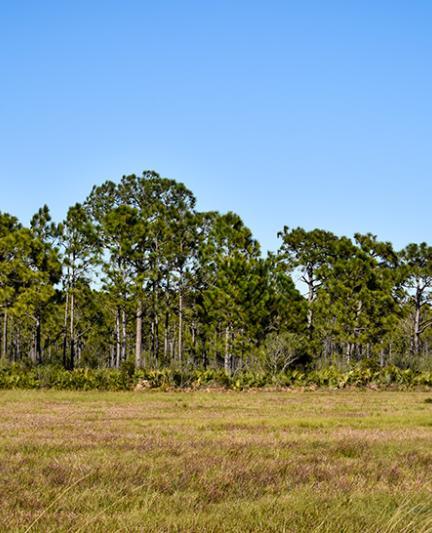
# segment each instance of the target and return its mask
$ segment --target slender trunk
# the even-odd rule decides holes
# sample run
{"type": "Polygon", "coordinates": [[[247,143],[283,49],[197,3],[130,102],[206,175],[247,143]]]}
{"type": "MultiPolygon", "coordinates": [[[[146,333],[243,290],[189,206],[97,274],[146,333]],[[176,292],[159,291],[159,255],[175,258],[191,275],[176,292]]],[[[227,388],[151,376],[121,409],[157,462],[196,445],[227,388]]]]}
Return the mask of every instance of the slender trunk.
{"type": "Polygon", "coordinates": [[[308,299],[307,322],[308,335],[311,340],[313,333],[313,314],[312,305],[314,300],[315,294],[313,274],[313,269],[310,267],[308,267],[307,272],[308,299]]]}
{"type": "Polygon", "coordinates": [[[2,358],[5,359],[7,355],[7,337],[8,329],[7,331],[8,321],[8,315],[6,310],[5,309],[3,316],[3,321],[2,350],[2,358]]]}
{"type": "Polygon", "coordinates": [[[122,332],[121,353],[121,361],[125,361],[126,359],[127,339],[127,327],[126,312],[124,308],[122,310],[122,332]]]}
{"type": "Polygon", "coordinates": [[[196,329],[195,324],[196,323],[192,322],[191,329],[191,339],[192,355],[195,367],[196,365],[197,367],[199,363],[197,354],[196,345],[196,329]]]}
{"type": "Polygon", "coordinates": [[[183,330],[183,298],[181,289],[180,288],[179,297],[179,305],[178,328],[178,359],[181,363],[182,362],[183,356],[183,334],[182,336],[183,330]]]}
{"type": "Polygon", "coordinates": [[[118,368],[120,367],[121,353],[120,327],[120,310],[117,306],[116,313],[115,334],[116,349],[115,356],[115,367],[118,368]]]}
{"type": "Polygon", "coordinates": [[[346,361],[348,365],[351,363],[352,345],[350,342],[348,342],[346,348],[346,361]]]}
{"type": "Polygon", "coordinates": [[[70,297],[70,364],[69,366],[70,370],[73,370],[75,365],[75,322],[74,324],[75,316],[75,302],[74,293],[72,290],[70,297]]]}
{"type": "Polygon", "coordinates": [[[154,325],[154,321],[152,318],[150,326],[150,367],[152,367],[154,360],[155,348],[155,344],[154,325]]]}
{"type": "Polygon", "coordinates": [[[231,361],[230,346],[229,342],[230,334],[230,328],[226,326],[225,331],[225,340],[224,361],[224,369],[226,373],[226,374],[230,375],[231,373],[231,361]]]}
{"type": "Polygon", "coordinates": [[[76,360],[79,366],[81,360],[82,346],[82,342],[80,338],[79,338],[76,343],[76,360]]]}
{"type": "Polygon", "coordinates": [[[142,368],[142,326],[143,322],[142,317],[142,303],[139,299],[136,314],[136,326],[135,349],[135,368],[142,368]]]}
{"type": "Polygon", "coordinates": [[[63,365],[66,370],[68,366],[67,363],[67,334],[68,336],[67,330],[68,320],[69,298],[69,291],[67,291],[66,294],[65,306],[64,321],[63,345],[63,365]]]}
{"type": "Polygon", "coordinates": [[[153,331],[154,337],[154,363],[156,367],[158,366],[159,358],[159,323],[157,311],[156,310],[154,317],[154,333],[153,331]]]}
{"type": "Polygon", "coordinates": [[[111,344],[110,347],[110,352],[109,367],[111,368],[115,368],[116,361],[115,360],[115,348],[113,344],[111,344]]]}
{"type": "Polygon", "coordinates": [[[42,361],[42,356],[41,335],[41,321],[39,313],[38,313],[36,317],[36,328],[35,341],[36,363],[41,365],[42,361]]]}
{"type": "Polygon", "coordinates": [[[238,357],[232,353],[232,346],[234,346],[235,336],[234,330],[231,330],[230,355],[230,370],[232,374],[236,369],[237,371],[237,365],[238,357]]]}
{"type": "Polygon", "coordinates": [[[34,365],[36,362],[36,346],[35,331],[33,331],[32,334],[31,341],[31,345],[29,355],[30,359],[34,365]]]}
{"type": "Polygon", "coordinates": [[[362,300],[359,300],[357,303],[356,315],[354,331],[353,330],[354,338],[356,339],[352,346],[351,353],[357,360],[361,359],[363,355],[363,345],[359,344],[358,340],[360,335],[360,321],[363,305],[362,300]]]}
{"type": "Polygon", "coordinates": [[[157,235],[154,242],[155,248],[155,255],[153,267],[153,271],[155,274],[155,278],[153,279],[152,290],[153,293],[152,302],[153,307],[152,312],[152,348],[153,364],[156,369],[158,367],[159,357],[159,297],[160,279],[159,258],[160,260],[159,251],[159,240],[157,235]]]}
{"type": "Polygon", "coordinates": [[[417,295],[415,303],[415,307],[414,328],[413,349],[414,355],[418,356],[420,351],[420,328],[421,310],[421,306],[420,297],[421,296],[417,295]]]}
{"type": "Polygon", "coordinates": [[[310,306],[311,305],[310,303],[307,312],[307,326],[309,334],[310,337],[312,335],[313,321],[313,312],[310,306]]]}
{"type": "Polygon", "coordinates": [[[167,364],[168,360],[169,337],[169,314],[168,310],[165,314],[164,338],[164,364],[167,364]]]}

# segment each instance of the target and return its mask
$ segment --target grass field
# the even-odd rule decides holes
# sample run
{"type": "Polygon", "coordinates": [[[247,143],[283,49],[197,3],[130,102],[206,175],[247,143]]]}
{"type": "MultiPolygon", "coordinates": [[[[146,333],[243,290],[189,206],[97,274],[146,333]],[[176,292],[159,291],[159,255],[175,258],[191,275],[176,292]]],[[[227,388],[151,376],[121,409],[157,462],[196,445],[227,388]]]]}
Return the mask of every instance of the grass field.
{"type": "Polygon", "coordinates": [[[292,392],[100,393],[40,391],[5,391],[0,393],[1,458],[0,467],[0,531],[290,531],[367,532],[432,531],[432,404],[427,402],[429,393],[360,391],[292,392]]]}

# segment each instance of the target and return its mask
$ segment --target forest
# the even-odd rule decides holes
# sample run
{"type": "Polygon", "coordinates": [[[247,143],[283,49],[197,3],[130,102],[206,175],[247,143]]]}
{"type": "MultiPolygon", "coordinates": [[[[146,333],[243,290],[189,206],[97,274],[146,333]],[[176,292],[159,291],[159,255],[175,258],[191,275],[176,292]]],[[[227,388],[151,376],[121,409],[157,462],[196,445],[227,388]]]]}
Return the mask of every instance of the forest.
{"type": "Polygon", "coordinates": [[[183,184],[146,170],[141,176],[130,175],[94,186],[85,200],[70,207],[62,223],[52,222],[48,206],[43,206],[25,227],[13,214],[0,213],[0,352],[3,365],[25,361],[26,365],[55,365],[68,370],[76,368],[120,368],[125,365],[138,369],[220,369],[231,375],[242,370],[281,372],[294,368],[315,369],[335,365],[346,368],[360,361],[372,361],[381,366],[391,364],[403,368],[432,369],[431,342],[432,247],[425,243],[411,243],[400,251],[370,233],[341,237],[323,229],[306,230],[299,227],[281,227],[279,249],[264,256],[256,239],[236,213],[199,212],[194,194],[183,184]]]}

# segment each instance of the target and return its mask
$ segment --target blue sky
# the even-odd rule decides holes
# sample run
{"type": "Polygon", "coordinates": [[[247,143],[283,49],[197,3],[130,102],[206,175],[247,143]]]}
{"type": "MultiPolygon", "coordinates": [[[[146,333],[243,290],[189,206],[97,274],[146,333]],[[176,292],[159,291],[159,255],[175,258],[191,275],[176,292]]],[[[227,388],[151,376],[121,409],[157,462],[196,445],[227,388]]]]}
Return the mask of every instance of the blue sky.
{"type": "Polygon", "coordinates": [[[1,3],[0,12],[0,210],[13,213],[25,222],[44,202],[49,204],[55,219],[61,220],[68,206],[85,198],[93,184],[150,168],[187,184],[196,194],[201,209],[234,210],[241,215],[265,249],[278,247],[276,232],[284,226],[322,227],[343,235],[370,231],[400,247],[411,241],[431,241],[432,221],[430,214],[432,183],[432,2],[422,1],[235,1],[77,1],[71,2],[19,0],[1,3]]]}

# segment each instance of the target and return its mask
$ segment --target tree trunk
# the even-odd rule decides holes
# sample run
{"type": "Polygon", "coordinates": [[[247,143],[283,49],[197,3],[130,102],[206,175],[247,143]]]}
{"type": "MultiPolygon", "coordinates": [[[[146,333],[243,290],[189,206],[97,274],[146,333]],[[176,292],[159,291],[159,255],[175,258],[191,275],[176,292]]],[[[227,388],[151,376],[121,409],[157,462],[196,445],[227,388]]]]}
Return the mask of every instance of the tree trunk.
{"type": "Polygon", "coordinates": [[[164,364],[165,366],[168,362],[168,358],[169,340],[169,314],[168,310],[165,314],[164,338],[164,364]]]}
{"type": "Polygon", "coordinates": [[[312,306],[315,296],[315,292],[313,275],[313,271],[311,267],[308,267],[307,272],[308,299],[307,320],[307,327],[309,339],[311,339],[313,334],[313,313],[312,306]]]}
{"type": "Polygon", "coordinates": [[[41,365],[42,361],[42,356],[41,335],[41,321],[40,316],[41,315],[37,314],[36,319],[36,328],[35,341],[36,363],[41,365]]]}
{"type": "Polygon", "coordinates": [[[2,346],[2,358],[5,359],[7,355],[7,337],[8,315],[6,310],[5,309],[3,316],[3,325],[2,346]]]}
{"type": "Polygon", "coordinates": [[[182,362],[183,356],[183,301],[183,296],[181,291],[180,289],[179,296],[179,305],[178,328],[178,358],[179,362],[182,362]]]}
{"type": "Polygon", "coordinates": [[[81,357],[82,349],[83,345],[81,340],[79,337],[76,343],[76,361],[79,366],[81,359],[81,357]]]}
{"type": "Polygon", "coordinates": [[[33,331],[32,334],[31,341],[31,345],[29,355],[29,357],[33,364],[37,363],[36,362],[36,346],[35,331],[33,331]]]}
{"type": "Polygon", "coordinates": [[[115,350],[113,345],[111,343],[110,347],[110,351],[109,366],[110,368],[114,368],[115,366],[115,350]]]}
{"type": "Polygon", "coordinates": [[[120,328],[120,311],[119,307],[117,307],[116,312],[115,334],[116,349],[115,356],[115,367],[118,368],[120,367],[121,353],[121,349],[120,328]]]}
{"type": "Polygon", "coordinates": [[[154,333],[153,331],[154,337],[154,363],[156,367],[158,366],[159,358],[159,323],[157,310],[155,311],[154,320],[154,333]]]}
{"type": "Polygon", "coordinates": [[[142,304],[141,300],[139,300],[136,313],[136,327],[135,350],[135,368],[142,368],[142,326],[143,322],[142,317],[142,304]]]}
{"type": "Polygon", "coordinates": [[[348,365],[351,363],[352,347],[353,347],[351,343],[349,342],[348,341],[346,348],[346,361],[348,365]]]}
{"type": "Polygon", "coordinates": [[[73,370],[75,365],[75,326],[74,322],[75,318],[75,302],[74,293],[72,290],[70,297],[70,362],[69,366],[70,370],[73,370]]]}
{"type": "Polygon", "coordinates": [[[230,375],[231,373],[231,362],[230,345],[229,341],[230,333],[230,328],[226,326],[225,331],[225,341],[224,362],[224,369],[226,373],[226,374],[230,375]]]}
{"type": "Polygon", "coordinates": [[[154,319],[151,320],[150,329],[150,356],[149,354],[150,360],[150,366],[151,368],[154,364],[155,358],[155,336],[154,329],[155,331],[154,323],[154,319]]]}
{"type": "Polygon", "coordinates": [[[126,360],[127,340],[127,325],[126,312],[124,308],[122,310],[122,331],[121,352],[121,361],[125,361],[126,360]]]}
{"type": "Polygon", "coordinates": [[[67,331],[68,321],[69,299],[69,293],[67,290],[66,295],[65,305],[64,322],[63,344],[63,365],[66,370],[68,368],[67,359],[67,337],[68,333],[67,331]]]}
{"type": "Polygon", "coordinates": [[[417,293],[415,301],[415,307],[414,326],[413,351],[415,356],[418,356],[420,351],[420,330],[421,308],[421,296],[417,293]]]}
{"type": "Polygon", "coordinates": [[[206,337],[203,333],[201,336],[202,354],[202,363],[204,370],[207,368],[208,362],[206,346],[206,337]]]}

